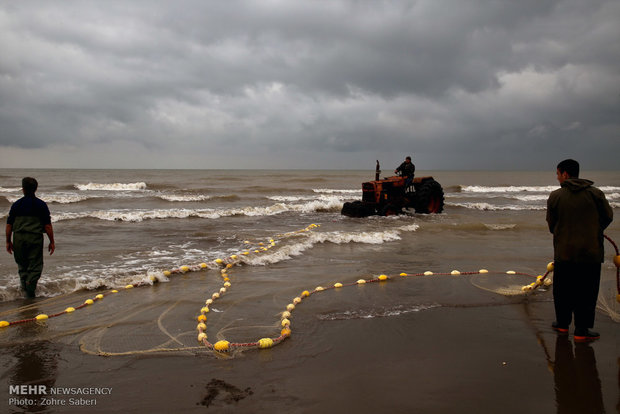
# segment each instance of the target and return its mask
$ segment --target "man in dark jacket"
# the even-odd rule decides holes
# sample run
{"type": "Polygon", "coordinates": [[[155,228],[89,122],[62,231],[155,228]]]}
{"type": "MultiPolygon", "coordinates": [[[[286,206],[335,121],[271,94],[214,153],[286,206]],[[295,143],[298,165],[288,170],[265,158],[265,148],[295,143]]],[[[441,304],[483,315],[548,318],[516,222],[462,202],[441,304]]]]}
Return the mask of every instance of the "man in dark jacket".
{"type": "Polygon", "coordinates": [[[574,313],[575,323],[574,339],[578,342],[597,340],[601,335],[590,330],[594,325],[595,311],[600,281],[601,264],[604,260],[603,241],[603,230],[613,221],[613,212],[602,191],[592,185],[592,181],[579,178],[579,165],[577,161],[569,159],[559,163],[557,167],[557,176],[561,188],[552,192],[547,201],[547,219],[549,230],[553,233],[554,255],[554,280],[553,291],[556,319],[552,325],[555,330],[561,333],[567,333],[574,313]]]}
{"type": "Polygon", "coordinates": [[[55,249],[54,237],[50,214],[47,204],[35,196],[38,184],[35,178],[25,177],[22,181],[22,189],[24,196],[12,205],[7,219],[6,232],[6,249],[9,254],[13,254],[17,264],[22,288],[29,298],[34,298],[37,284],[43,269],[43,233],[45,232],[49,239],[49,250],[51,256],[55,249]]]}
{"type": "Polygon", "coordinates": [[[394,173],[402,176],[406,178],[405,184],[405,188],[409,187],[413,181],[415,170],[415,166],[412,162],[410,156],[407,156],[404,162],[400,164],[400,166],[395,169],[394,173]]]}

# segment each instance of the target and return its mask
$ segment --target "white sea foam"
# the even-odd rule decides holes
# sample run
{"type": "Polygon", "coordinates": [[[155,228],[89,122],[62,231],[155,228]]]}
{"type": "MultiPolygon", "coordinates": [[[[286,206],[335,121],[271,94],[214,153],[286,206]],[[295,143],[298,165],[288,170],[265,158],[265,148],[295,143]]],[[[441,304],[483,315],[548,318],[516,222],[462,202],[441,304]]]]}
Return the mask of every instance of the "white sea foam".
{"type": "Polygon", "coordinates": [[[487,224],[483,223],[485,227],[491,230],[510,230],[516,228],[517,224],[487,224]]]}
{"type": "Polygon", "coordinates": [[[462,186],[462,192],[483,193],[507,193],[530,192],[540,192],[549,193],[552,191],[556,190],[560,187],[556,185],[557,186],[462,186]]]}
{"type": "Polygon", "coordinates": [[[126,183],[91,183],[84,184],[73,184],[76,188],[82,191],[139,191],[144,190],[148,187],[145,182],[126,183]]]}
{"type": "Polygon", "coordinates": [[[21,193],[21,189],[20,187],[8,188],[0,187],[0,192],[17,192],[21,193]]]}
{"type": "Polygon", "coordinates": [[[392,307],[386,308],[371,309],[367,310],[363,309],[317,315],[317,318],[325,321],[341,320],[360,319],[371,319],[381,317],[399,316],[404,314],[432,309],[442,305],[434,304],[423,305],[418,304],[414,305],[397,305],[392,307]]]}
{"type": "Polygon", "coordinates": [[[404,232],[415,231],[420,227],[416,224],[411,224],[394,229],[378,232],[320,232],[304,233],[301,240],[292,243],[288,243],[277,249],[263,254],[259,256],[250,256],[243,259],[246,263],[253,265],[265,265],[272,264],[291,259],[292,257],[301,255],[305,251],[313,247],[318,244],[328,243],[341,244],[355,243],[370,244],[381,244],[402,239],[399,233],[404,232]]]}
{"type": "Polygon", "coordinates": [[[540,195],[528,195],[516,196],[512,196],[512,198],[522,201],[546,201],[550,195],[546,194],[542,194],[540,195]]]}
{"type": "Polygon", "coordinates": [[[489,203],[483,202],[457,203],[450,202],[446,202],[446,205],[465,208],[469,209],[487,211],[517,211],[538,210],[542,210],[546,209],[546,205],[494,205],[489,203]]]}
{"type": "Polygon", "coordinates": [[[186,202],[203,201],[211,199],[213,197],[206,195],[170,195],[162,194],[157,196],[164,200],[174,202],[186,202]]]}
{"type": "Polygon", "coordinates": [[[298,212],[307,213],[321,211],[338,211],[342,206],[341,201],[335,197],[327,200],[316,200],[302,204],[293,204],[277,203],[269,206],[257,207],[244,207],[228,209],[156,209],[152,210],[136,209],[123,209],[101,210],[78,212],[61,212],[52,214],[52,221],[75,220],[75,219],[94,218],[102,220],[113,221],[139,222],[150,219],[162,219],[175,218],[182,219],[192,217],[214,219],[233,216],[247,216],[254,217],[275,215],[287,212],[298,212]]]}
{"type": "Polygon", "coordinates": [[[360,194],[361,196],[362,191],[359,189],[354,189],[356,190],[350,189],[313,189],[313,192],[317,193],[338,194],[336,193],[349,194],[360,194]]]}
{"type": "Polygon", "coordinates": [[[305,201],[314,200],[317,198],[313,196],[303,196],[299,195],[301,196],[269,196],[266,198],[273,201],[282,202],[294,202],[305,201]]]}
{"type": "Polygon", "coordinates": [[[80,202],[92,198],[96,198],[96,197],[73,193],[54,193],[52,194],[44,194],[39,197],[44,201],[50,203],[68,204],[80,202]]]}
{"type": "MultiPolygon", "coordinates": [[[[552,185],[548,186],[462,186],[461,191],[467,193],[467,192],[474,193],[519,193],[524,192],[543,193],[547,194],[560,188],[559,185],[552,185]]],[[[620,187],[614,186],[600,186],[599,189],[604,192],[613,192],[620,191],[620,187]]]]}

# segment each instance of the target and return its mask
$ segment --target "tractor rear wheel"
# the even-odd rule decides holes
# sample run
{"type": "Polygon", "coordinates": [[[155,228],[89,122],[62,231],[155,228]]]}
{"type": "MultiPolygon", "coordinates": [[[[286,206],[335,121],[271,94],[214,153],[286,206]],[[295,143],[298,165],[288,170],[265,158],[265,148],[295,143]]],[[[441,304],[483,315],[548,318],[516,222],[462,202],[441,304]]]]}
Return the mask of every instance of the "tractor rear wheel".
{"type": "Polygon", "coordinates": [[[428,179],[420,185],[416,193],[415,212],[426,214],[433,213],[442,213],[444,206],[444,193],[440,184],[436,181],[432,179],[428,179]]]}

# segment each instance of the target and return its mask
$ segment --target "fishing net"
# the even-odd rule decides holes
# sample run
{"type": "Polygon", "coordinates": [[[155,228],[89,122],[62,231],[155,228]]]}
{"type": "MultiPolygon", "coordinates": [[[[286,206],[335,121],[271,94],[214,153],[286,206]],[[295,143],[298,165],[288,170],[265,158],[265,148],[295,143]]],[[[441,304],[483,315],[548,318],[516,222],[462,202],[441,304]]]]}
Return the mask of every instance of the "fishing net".
{"type": "Polygon", "coordinates": [[[546,292],[549,288],[551,280],[548,274],[543,281],[542,276],[538,276],[514,271],[507,271],[505,272],[484,272],[472,275],[470,281],[473,285],[481,289],[505,296],[522,296],[532,294],[537,292],[541,293],[546,292]],[[537,284],[538,280],[542,281],[537,284]]]}
{"type": "MultiPolygon", "coordinates": [[[[11,326],[4,337],[3,346],[29,342],[35,334],[38,341],[54,339],[67,344],[78,344],[84,353],[108,356],[160,353],[200,354],[213,351],[218,355],[229,357],[250,348],[268,348],[281,342],[291,334],[290,321],[294,308],[311,296],[350,287],[371,284],[381,286],[383,282],[397,279],[402,281],[399,289],[406,289],[408,284],[417,293],[440,286],[461,298],[462,290],[458,289],[455,280],[507,297],[523,295],[543,294],[551,289],[553,263],[549,263],[544,274],[537,275],[509,270],[501,272],[482,269],[471,272],[454,271],[446,273],[401,273],[333,283],[298,292],[296,297],[278,295],[272,296],[253,291],[253,287],[268,280],[260,271],[271,272],[266,266],[255,266],[250,254],[217,259],[210,265],[184,266],[163,273],[181,275],[167,283],[144,286],[139,295],[131,284],[119,291],[111,290],[95,294],[91,291],[82,291],[42,300],[0,313],[4,329],[11,326]],[[227,289],[231,287],[229,272],[244,268],[235,266],[258,267],[252,271],[252,279],[242,278],[243,282],[235,283],[235,296],[228,297],[227,289]],[[261,303],[262,313],[247,313],[253,303],[261,303]],[[227,342],[226,337],[235,338],[235,342],[227,342]],[[443,276],[441,282],[432,276],[443,276]],[[265,311],[272,316],[265,319],[265,311]]],[[[606,262],[603,267],[598,307],[615,321],[620,322],[620,304],[618,300],[618,251],[614,243],[609,239],[617,250],[613,263],[606,262]]],[[[391,307],[364,310],[362,304],[353,295],[347,309],[327,312],[331,319],[366,318],[372,316],[397,315],[422,309],[417,302],[400,308],[388,301],[391,307]]],[[[272,240],[253,253],[257,255],[265,254],[277,244],[272,240]]],[[[288,238],[298,238],[298,231],[281,236],[288,238]]],[[[344,296],[337,294],[327,295],[342,300],[344,296]]],[[[446,303],[455,299],[450,296],[446,303]]]]}

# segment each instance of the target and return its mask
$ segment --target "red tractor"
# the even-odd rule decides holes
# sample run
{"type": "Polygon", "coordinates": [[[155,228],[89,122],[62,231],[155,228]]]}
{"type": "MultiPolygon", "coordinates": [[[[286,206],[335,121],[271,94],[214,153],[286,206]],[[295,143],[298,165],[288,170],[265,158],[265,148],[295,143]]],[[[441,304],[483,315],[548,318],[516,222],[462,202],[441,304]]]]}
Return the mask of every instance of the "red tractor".
{"type": "Polygon", "coordinates": [[[406,188],[406,178],[401,176],[394,176],[380,179],[380,166],[377,160],[375,180],[362,183],[362,201],[348,202],[344,203],[341,214],[351,217],[364,217],[375,215],[388,216],[402,213],[403,209],[414,209],[416,213],[442,213],[444,205],[444,194],[441,185],[430,176],[414,178],[411,184],[406,188]]]}

